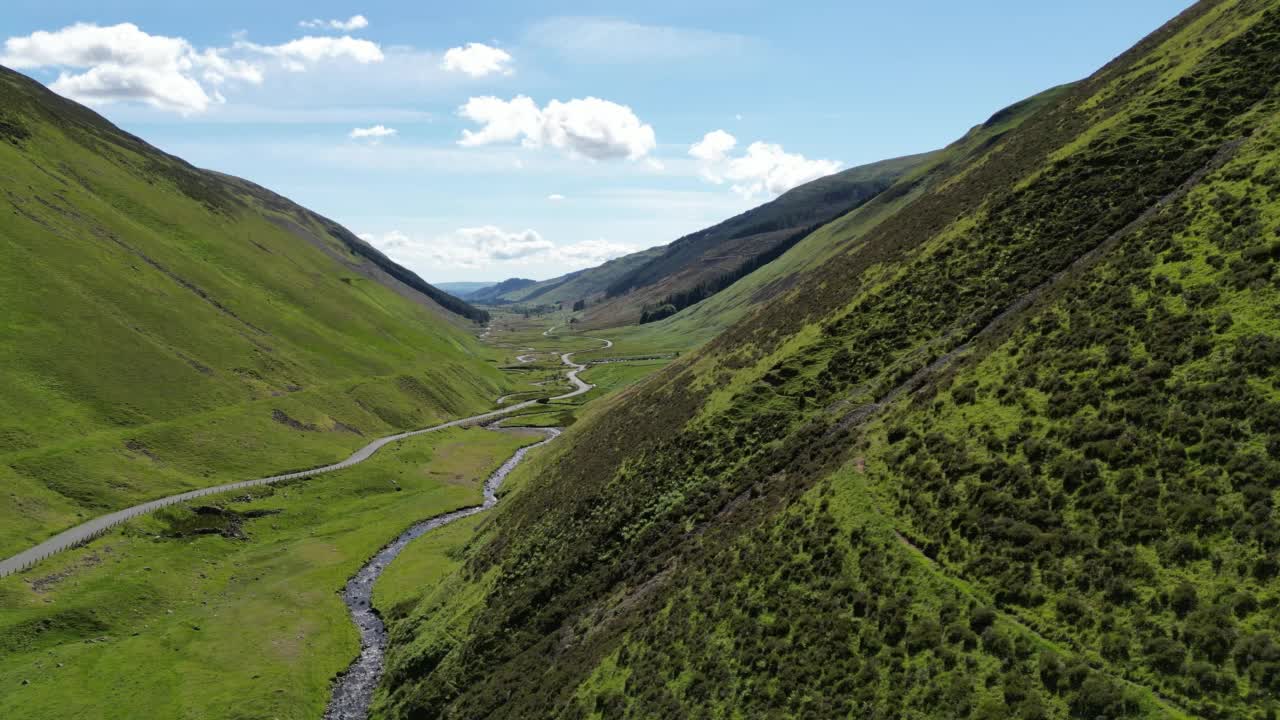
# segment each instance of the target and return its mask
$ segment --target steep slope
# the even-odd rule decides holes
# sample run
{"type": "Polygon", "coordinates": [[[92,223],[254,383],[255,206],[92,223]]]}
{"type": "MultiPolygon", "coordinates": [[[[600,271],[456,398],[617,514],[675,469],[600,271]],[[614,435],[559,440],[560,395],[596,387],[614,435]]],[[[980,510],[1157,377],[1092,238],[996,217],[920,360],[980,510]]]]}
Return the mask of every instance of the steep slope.
{"type": "Polygon", "coordinates": [[[25,76],[0,68],[0,320],[0,483],[0,555],[22,548],[86,517],[174,491],[336,461],[374,435],[484,408],[505,384],[466,328],[486,314],[436,290],[338,225],[249,182],[196,169],[122,131],[87,109],[58,97],[25,76]]]}
{"type": "Polygon", "coordinates": [[[1071,87],[974,160],[961,165],[757,313],[568,430],[559,446],[515,481],[523,489],[499,509],[461,570],[429,601],[388,611],[396,647],[381,710],[389,717],[1268,717],[1280,710],[1280,544],[1274,501],[1280,476],[1280,289],[1276,279],[1280,254],[1280,3],[1251,0],[1209,0],[1196,5],[1088,79],[1071,87]]]}

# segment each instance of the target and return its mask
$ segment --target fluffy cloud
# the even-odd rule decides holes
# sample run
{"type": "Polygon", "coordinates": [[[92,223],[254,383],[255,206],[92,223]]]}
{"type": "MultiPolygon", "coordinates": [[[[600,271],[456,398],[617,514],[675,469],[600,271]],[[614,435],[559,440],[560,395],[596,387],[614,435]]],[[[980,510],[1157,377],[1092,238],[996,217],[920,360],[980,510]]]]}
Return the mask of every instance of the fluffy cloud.
{"type": "Polygon", "coordinates": [[[209,48],[198,50],[184,38],[149,34],[130,22],[109,26],[80,23],[54,31],[38,31],[26,36],[7,38],[0,56],[0,64],[22,69],[57,68],[60,74],[49,86],[56,92],[82,102],[102,104],[120,101],[134,101],[183,114],[202,113],[214,104],[225,102],[221,89],[235,83],[255,85],[263,83],[265,72],[264,62],[274,57],[287,69],[298,71],[323,60],[350,60],[361,64],[383,60],[381,49],[373,43],[348,37],[305,37],[276,46],[261,46],[240,39],[233,48],[209,48]]]}
{"type": "Polygon", "coordinates": [[[461,228],[449,234],[429,239],[412,238],[398,231],[393,231],[382,236],[362,236],[377,247],[401,261],[414,265],[440,265],[464,268],[480,268],[496,262],[525,261],[549,255],[557,246],[532,229],[510,233],[493,225],[468,228],[461,228]]]}
{"type": "Polygon", "coordinates": [[[717,163],[723,161],[728,153],[736,146],[737,141],[734,136],[722,130],[715,130],[705,135],[703,139],[690,147],[689,154],[695,158],[710,163],[717,163]]]}
{"type": "Polygon", "coordinates": [[[396,230],[382,235],[364,234],[360,236],[400,262],[421,269],[435,267],[482,268],[501,263],[517,264],[554,263],[575,269],[598,265],[608,260],[636,251],[633,246],[601,239],[558,246],[533,229],[511,232],[493,225],[460,229],[432,238],[415,238],[396,230]]]}
{"type": "Polygon", "coordinates": [[[597,266],[605,262],[638,251],[636,247],[629,245],[601,239],[585,241],[558,247],[554,253],[557,259],[569,266],[576,268],[597,266]]]}
{"type": "Polygon", "coordinates": [[[547,198],[549,201],[556,202],[562,201],[566,199],[564,195],[556,193],[548,196],[547,198]]]}
{"type": "Polygon", "coordinates": [[[445,52],[441,64],[441,68],[448,71],[461,72],[473,77],[482,77],[492,74],[510,75],[512,71],[510,67],[512,56],[503,50],[480,43],[469,43],[465,46],[451,48],[445,52]]]}
{"type": "Polygon", "coordinates": [[[643,158],[657,146],[652,126],[641,122],[630,107],[593,97],[565,102],[553,100],[540,110],[528,96],[519,96],[509,101],[490,96],[472,98],[458,111],[461,116],[481,125],[479,131],[464,130],[460,144],[467,147],[519,140],[526,147],[550,146],[573,155],[598,160],[626,158],[632,160],[643,158]]]}
{"type": "Polygon", "coordinates": [[[52,67],[63,69],[51,86],[54,91],[77,100],[102,103],[124,100],[140,101],[156,107],[186,114],[200,112],[222,99],[215,87],[234,81],[257,84],[262,82],[262,68],[248,61],[228,59],[221,49],[209,49],[199,52],[184,38],[150,35],[129,22],[106,27],[92,24],[79,23],[54,32],[38,31],[26,37],[12,37],[6,40],[0,63],[22,69],[52,67]]]}
{"type": "Polygon", "coordinates": [[[379,124],[365,128],[355,128],[351,130],[348,136],[352,139],[367,139],[376,142],[382,139],[396,135],[399,132],[393,128],[389,128],[379,124]]]}
{"type": "Polygon", "coordinates": [[[700,171],[703,177],[717,184],[731,181],[733,190],[749,200],[761,194],[776,196],[804,183],[834,173],[840,169],[841,163],[826,159],[811,160],[799,154],[785,152],[781,145],[755,142],[747,147],[744,154],[734,157],[730,153],[737,144],[736,138],[721,129],[705,134],[703,139],[690,147],[689,154],[700,161],[700,171]]]}
{"type": "Polygon", "coordinates": [[[327,20],[320,19],[304,20],[298,23],[300,27],[310,29],[330,29],[339,31],[350,32],[368,27],[369,23],[367,19],[362,15],[357,14],[346,20],[333,19],[327,20]]]}

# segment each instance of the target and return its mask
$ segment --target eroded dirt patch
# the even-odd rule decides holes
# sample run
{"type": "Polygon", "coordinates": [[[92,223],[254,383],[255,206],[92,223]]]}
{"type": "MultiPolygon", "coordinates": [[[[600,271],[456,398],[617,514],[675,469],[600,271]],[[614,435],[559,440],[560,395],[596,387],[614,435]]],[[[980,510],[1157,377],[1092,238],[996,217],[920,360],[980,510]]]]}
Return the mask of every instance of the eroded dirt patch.
{"type": "Polygon", "coordinates": [[[272,413],[272,419],[277,422],[301,431],[314,431],[319,430],[317,426],[313,424],[303,423],[291,417],[281,410],[275,408],[272,413]]]}

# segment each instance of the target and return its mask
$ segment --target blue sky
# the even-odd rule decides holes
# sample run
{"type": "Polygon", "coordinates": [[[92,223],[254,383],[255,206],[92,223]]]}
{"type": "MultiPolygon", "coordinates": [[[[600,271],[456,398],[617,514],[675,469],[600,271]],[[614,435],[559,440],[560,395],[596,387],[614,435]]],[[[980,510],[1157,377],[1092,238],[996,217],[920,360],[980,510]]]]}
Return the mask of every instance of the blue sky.
{"type": "Polygon", "coordinates": [[[795,184],[839,168],[941,147],[1004,106],[1056,84],[1084,77],[1189,5],[1188,0],[1081,0],[1059,3],[995,0],[961,3],[928,0],[777,3],[748,0],[613,2],[223,2],[213,3],[6,0],[0,23],[0,60],[95,108],[127,129],[198,165],[249,178],[339,221],[432,281],[496,280],[512,276],[545,278],[671,240],[767,200],[795,184]]]}

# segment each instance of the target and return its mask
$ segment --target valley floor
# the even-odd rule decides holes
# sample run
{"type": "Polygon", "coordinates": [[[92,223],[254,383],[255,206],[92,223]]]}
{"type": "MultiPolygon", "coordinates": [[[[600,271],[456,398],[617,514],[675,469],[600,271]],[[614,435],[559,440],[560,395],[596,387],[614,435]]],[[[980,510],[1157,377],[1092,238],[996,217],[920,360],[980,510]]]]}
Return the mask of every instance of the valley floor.
{"type": "MultiPolygon", "coordinates": [[[[364,462],[315,477],[295,478],[192,499],[123,522],[87,544],[53,556],[32,568],[0,580],[0,688],[0,716],[38,718],[94,717],[313,718],[324,713],[334,681],[359,653],[360,641],[339,595],[344,583],[381,548],[417,521],[483,503],[483,480],[521,448],[545,439],[539,430],[499,432],[456,426],[396,439],[364,462]]],[[[582,381],[562,372],[575,353],[602,347],[600,342],[510,318],[499,319],[485,340],[498,348],[506,371],[515,378],[515,398],[502,398],[503,426],[570,426],[586,405],[662,367],[664,359],[581,367],[582,381]]],[[[412,542],[377,581],[374,603],[385,612],[412,605],[458,564],[459,553],[484,520],[473,515],[412,542]]]]}

